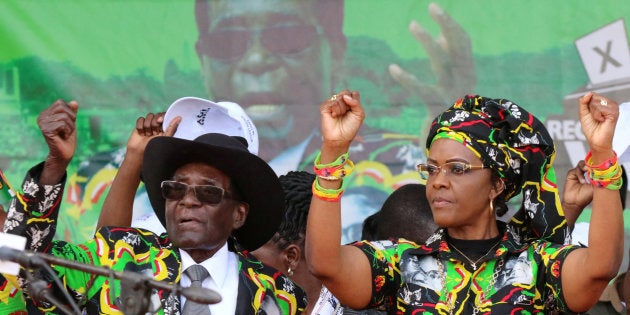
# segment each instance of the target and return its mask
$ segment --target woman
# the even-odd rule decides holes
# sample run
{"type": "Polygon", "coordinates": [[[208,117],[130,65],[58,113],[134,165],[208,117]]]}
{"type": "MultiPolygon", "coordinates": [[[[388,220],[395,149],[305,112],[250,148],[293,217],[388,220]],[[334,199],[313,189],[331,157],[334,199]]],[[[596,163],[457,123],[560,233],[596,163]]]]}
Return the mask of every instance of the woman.
{"type": "MultiPolygon", "coordinates": [[[[557,310],[569,312],[584,312],[595,303],[608,282],[618,271],[622,256],[623,225],[621,207],[617,190],[620,184],[620,169],[612,148],[612,138],[618,114],[618,103],[589,92],[579,100],[580,118],[584,134],[591,148],[589,159],[591,181],[594,185],[593,210],[588,248],[559,245],[542,239],[552,232],[540,230],[544,223],[518,220],[506,224],[496,221],[497,208],[503,208],[506,201],[522,191],[524,195],[520,218],[546,218],[539,213],[554,212],[558,203],[551,164],[554,152],[552,142],[542,123],[517,105],[507,100],[468,95],[434,119],[427,141],[428,160],[419,166],[420,172],[427,176],[427,194],[436,224],[441,227],[423,246],[407,241],[362,242],[340,247],[340,204],[343,177],[353,165],[346,154],[365,116],[357,92],[343,91],[320,105],[323,141],[321,155],[315,160],[315,171],[318,176],[313,185],[314,196],[309,213],[306,242],[307,258],[311,270],[343,304],[355,308],[385,305],[389,313],[404,314],[428,313],[445,314],[527,314],[557,310]]],[[[546,224],[552,230],[561,226],[546,224]]]]}

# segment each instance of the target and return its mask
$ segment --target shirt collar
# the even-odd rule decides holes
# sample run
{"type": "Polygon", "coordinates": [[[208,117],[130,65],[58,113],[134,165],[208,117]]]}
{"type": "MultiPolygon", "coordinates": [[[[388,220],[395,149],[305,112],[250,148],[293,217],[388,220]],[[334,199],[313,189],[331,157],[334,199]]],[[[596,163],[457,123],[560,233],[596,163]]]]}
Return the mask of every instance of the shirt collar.
{"type": "MultiPolygon", "coordinates": [[[[228,273],[227,266],[229,266],[228,262],[229,256],[228,246],[227,241],[213,256],[198,264],[206,268],[212,277],[212,278],[218,287],[222,287],[226,280],[228,273]]],[[[182,264],[182,270],[185,270],[192,265],[197,264],[187,252],[179,248],[182,264]]]]}

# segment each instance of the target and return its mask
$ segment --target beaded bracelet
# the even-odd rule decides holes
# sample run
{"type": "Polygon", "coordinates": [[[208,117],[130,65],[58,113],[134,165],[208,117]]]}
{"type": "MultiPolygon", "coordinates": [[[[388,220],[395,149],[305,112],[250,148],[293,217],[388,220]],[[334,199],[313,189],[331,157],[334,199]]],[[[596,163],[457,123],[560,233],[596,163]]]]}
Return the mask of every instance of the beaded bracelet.
{"type": "Polygon", "coordinates": [[[348,151],[340,156],[334,161],[330,163],[324,164],[320,164],[321,152],[319,152],[315,160],[313,169],[315,174],[318,177],[325,180],[337,180],[342,179],[346,176],[352,173],[354,169],[354,164],[348,157],[348,151]]]}
{"type": "Polygon", "coordinates": [[[313,196],[325,201],[332,202],[339,202],[344,191],[343,185],[338,189],[327,189],[320,186],[317,177],[313,183],[312,188],[313,196]]]}
{"type": "Polygon", "coordinates": [[[588,173],[590,182],[593,186],[613,190],[620,190],[622,183],[622,170],[618,162],[616,153],[614,153],[614,157],[607,159],[598,165],[592,165],[592,153],[590,150],[585,158],[585,163],[588,168],[588,173]]]}

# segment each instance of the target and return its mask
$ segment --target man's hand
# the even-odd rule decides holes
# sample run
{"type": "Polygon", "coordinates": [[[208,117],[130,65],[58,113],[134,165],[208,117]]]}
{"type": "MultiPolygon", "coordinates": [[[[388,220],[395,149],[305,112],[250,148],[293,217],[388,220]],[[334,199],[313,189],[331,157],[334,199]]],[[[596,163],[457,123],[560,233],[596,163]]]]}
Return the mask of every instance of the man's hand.
{"type": "Polygon", "coordinates": [[[37,122],[39,127],[49,148],[49,151],[40,180],[42,184],[55,184],[59,182],[63,176],[75,152],[77,139],[76,128],[76,117],[79,105],[75,100],[68,103],[62,100],[57,100],[38,115],[37,122]]]}
{"type": "Polygon", "coordinates": [[[139,117],[136,121],[135,129],[133,131],[127,143],[127,155],[139,156],[141,160],[147,143],[156,136],[173,136],[177,129],[177,127],[181,121],[181,117],[177,116],[165,130],[163,129],[164,111],[156,114],[152,113],[147,114],[145,117],[139,117]]]}
{"type": "Polygon", "coordinates": [[[148,142],[155,137],[160,136],[173,136],[178,126],[181,121],[181,117],[176,117],[167,128],[163,130],[164,111],[156,114],[150,113],[143,117],[139,117],[136,121],[135,127],[127,143],[127,151],[124,159],[113,181],[110,189],[103,203],[102,209],[97,224],[97,231],[100,227],[107,226],[130,226],[132,221],[133,205],[136,191],[140,183],[140,177],[145,149],[148,142]]]}
{"type": "Polygon", "coordinates": [[[434,21],[439,24],[442,32],[437,38],[433,38],[417,21],[410,22],[409,30],[413,37],[424,47],[430,60],[432,69],[438,81],[434,85],[421,82],[417,77],[394,64],[390,65],[389,71],[394,80],[421,99],[428,107],[429,112],[427,116],[430,120],[447,105],[459,98],[472,92],[476,85],[476,75],[473,60],[471,41],[466,31],[440,7],[433,2],[429,6],[429,12],[434,21]]]}

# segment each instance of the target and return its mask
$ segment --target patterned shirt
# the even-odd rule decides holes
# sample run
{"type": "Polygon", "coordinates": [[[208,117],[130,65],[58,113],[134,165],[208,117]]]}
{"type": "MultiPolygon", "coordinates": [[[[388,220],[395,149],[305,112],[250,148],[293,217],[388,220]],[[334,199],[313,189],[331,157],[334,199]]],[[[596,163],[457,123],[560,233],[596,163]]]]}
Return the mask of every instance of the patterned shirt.
{"type": "Polygon", "coordinates": [[[15,315],[27,314],[26,306],[24,300],[22,296],[22,292],[17,284],[16,276],[2,274],[0,277],[0,314],[15,315]]]}
{"type": "MultiPolygon", "coordinates": [[[[115,271],[136,272],[151,276],[156,280],[172,283],[178,283],[181,275],[181,261],[178,250],[170,241],[167,234],[157,235],[147,230],[124,227],[105,227],[98,230],[91,241],[78,245],[52,240],[61,197],[63,193],[63,181],[55,185],[40,185],[37,179],[43,167],[43,163],[30,170],[27,174],[20,193],[23,203],[13,198],[5,225],[6,232],[27,237],[27,249],[50,254],[65,259],[91,265],[108,267],[115,271]]],[[[245,251],[240,251],[237,244],[231,242],[231,250],[238,253],[239,283],[236,314],[300,314],[306,306],[306,294],[287,277],[277,270],[263,264],[245,251]]],[[[121,296],[125,296],[119,280],[111,279],[107,276],[100,276],[61,266],[53,266],[69,293],[88,314],[122,314],[117,304],[121,296]]],[[[160,289],[152,289],[150,309],[158,310],[157,314],[180,314],[180,299],[166,290],[160,289]]],[[[45,312],[60,313],[59,309],[51,303],[44,302],[37,306],[45,312]]],[[[29,294],[24,269],[19,280],[26,295],[29,294]]],[[[57,298],[61,301],[65,301],[63,295],[58,294],[57,298]]]]}
{"type": "Polygon", "coordinates": [[[366,254],[371,264],[372,274],[372,296],[370,307],[384,305],[393,314],[517,314],[548,313],[552,310],[568,311],[563,295],[560,274],[562,265],[567,255],[577,247],[570,245],[560,245],[544,241],[536,241],[529,243],[521,243],[517,233],[509,226],[499,223],[504,233],[496,250],[482,258],[477,268],[464,264],[460,254],[450,249],[446,240],[446,231],[440,228],[423,246],[403,239],[397,241],[359,242],[354,244],[366,254]]]}

